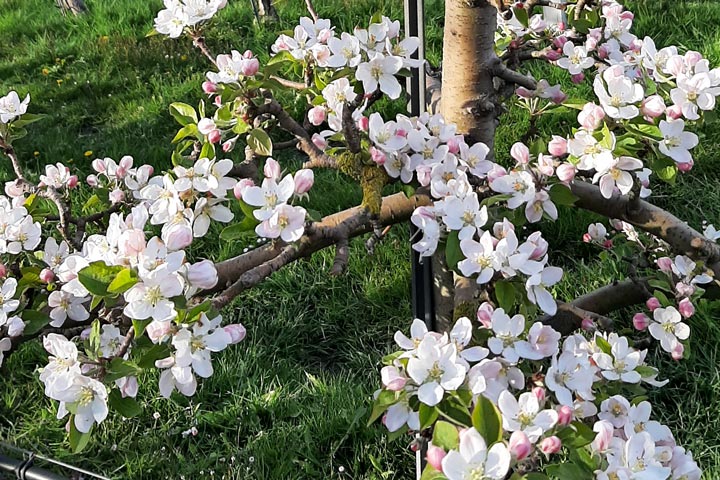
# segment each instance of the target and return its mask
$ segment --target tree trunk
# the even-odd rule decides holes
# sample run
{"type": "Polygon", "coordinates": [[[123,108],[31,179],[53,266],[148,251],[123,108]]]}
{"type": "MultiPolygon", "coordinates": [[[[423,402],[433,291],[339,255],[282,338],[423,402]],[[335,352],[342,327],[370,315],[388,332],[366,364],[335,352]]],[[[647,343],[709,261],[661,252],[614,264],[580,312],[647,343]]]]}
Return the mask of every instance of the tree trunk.
{"type": "Polygon", "coordinates": [[[279,18],[276,10],[273,4],[273,0],[251,0],[251,2],[255,11],[256,17],[258,21],[273,22],[277,21],[279,18]]]}
{"type": "Polygon", "coordinates": [[[56,0],[57,5],[62,11],[63,15],[70,13],[74,15],[78,15],[87,12],[87,8],[83,0],[56,0]]]}
{"type": "Polygon", "coordinates": [[[443,50],[442,99],[440,110],[447,122],[457,124],[458,132],[465,135],[468,143],[483,142],[490,148],[491,156],[494,151],[494,139],[498,109],[493,80],[494,76],[493,71],[497,58],[494,52],[494,37],[497,26],[496,19],[497,9],[485,0],[445,0],[445,24],[443,50]]]}
{"type": "MultiPolygon", "coordinates": [[[[494,142],[498,108],[493,80],[496,57],[494,51],[497,9],[485,0],[446,0],[441,89],[442,100],[438,102],[437,95],[434,91],[428,101],[439,105],[439,109],[446,122],[456,124],[458,133],[465,135],[468,145],[483,141],[490,149],[490,155],[493,156],[494,142]]],[[[444,255],[436,255],[433,259],[433,270],[435,285],[437,331],[448,331],[456,319],[462,316],[473,317],[479,303],[479,290],[474,280],[463,277],[448,271],[444,255]]]]}

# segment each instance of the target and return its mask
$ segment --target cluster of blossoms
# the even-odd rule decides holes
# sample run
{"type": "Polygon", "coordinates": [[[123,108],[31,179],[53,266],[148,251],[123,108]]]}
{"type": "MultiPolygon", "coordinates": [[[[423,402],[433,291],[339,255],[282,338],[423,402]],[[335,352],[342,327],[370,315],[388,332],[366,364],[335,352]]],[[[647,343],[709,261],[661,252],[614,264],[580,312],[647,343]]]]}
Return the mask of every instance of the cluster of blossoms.
{"type": "Polygon", "coordinates": [[[164,0],[165,9],[160,10],[155,20],[155,29],[158,33],[169,36],[171,38],[179,38],[185,31],[186,27],[194,27],[210,20],[218,11],[226,6],[228,0],[164,0]]]}
{"type": "Polygon", "coordinates": [[[620,394],[608,395],[619,390],[637,391],[641,383],[663,387],[667,382],[656,381],[658,371],[644,362],[648,351],[631,348],[628,338],[617,335],[596,333],[589,338],[577,333],[562,340],[559,332],[540,322],[529,323],[522,315],[509,316],[504,310],[485,303],[478,309],[477,322],[462,317],[448,334],[429,332],[422,321],[414,320],[410,338],[398,331],[394,338],[402,350],[387,357],[387,364],[381,372],[384,389],[377,393],[374,415],[380,416],[390,432],[426,429],[435,418],[453,418],[451,427],[459,441],[453,446],[447,447],[447,430],[442,437],[435,436],[427,454],[430,465],[450,479],[468,479],[473,471],[484,471],[488,478],[503,479],[511,471],[523,472],[537,462],[540,453],[549,459],[569,447],[589,450],[587,468],[599,478],[700,478],[700,471],[689,453],[677,446],[669,428],[650,419],[651,407],[648,401],[633,404],[620,394]],[[494,438],[483,438],[478,431],[488,432],[482,417],[495,415],[502,428],[494,438]],[[477,330],[483,340],[477,345],[472,337],[477,330]],[[480,413],[477,409],[488,402],[493,405],[480,413]],[[467,416],[457,413],[457,409],[467,410],[467,416]],[[591,432],[588,422],[595,422],[591,432]]]}

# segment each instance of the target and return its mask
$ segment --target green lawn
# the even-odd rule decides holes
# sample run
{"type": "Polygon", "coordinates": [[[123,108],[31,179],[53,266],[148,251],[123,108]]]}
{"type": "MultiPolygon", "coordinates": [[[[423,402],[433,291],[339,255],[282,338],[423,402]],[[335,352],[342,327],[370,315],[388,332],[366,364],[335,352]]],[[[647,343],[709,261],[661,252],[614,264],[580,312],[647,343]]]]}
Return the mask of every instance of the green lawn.
{"type": "MultiPolygon", "coordinates": [[[[55,405],[44,396],[33,367],[45,361],[39,345],[28,345],[10,358],[0,371],[0,439],[115,478],[360,479],[411,478],[414,464],[405,439],[388,444],[381,427],[365,427],[370,397],[379,384],[379,357],[391,350],[393,331],[407,328],[411,319],[409,248],[406,226],[397,225],[372,257],[367,257],[360,241],[354,242],[348,274],[338,279],[327,275],[333,256],[327,251],[283,270],[254,290],[239,297],[225,313],[248,326],[247,340],[217,356],[215,376],[203,382],[195,398],[160,399],[154,378],[148,378],[139,394],[145,413],[129,421],[113,417],[103,424],[85,454],[71,455],[65,443],[64,422],[55,419],[55,405]],[[195,437],[181,435],[194,425],[200,433],[195,437]]],[[[63,18],[50,0],[0,0],[0,95],[13,88],[33,96],[31,111],[49,114],[16,146],[29,171],[37,174],[45,163],[62,161],[88,171],[90,158],[128,155],[161,168],[168,165],[175,125],[166,108],[173,101],[197,102],[207,64],[187,42],[145,38],[161,0],[86,0],[92,13],[84,18],[63,18]]],[[[652,394],[660,417],[671,426],[680,443],[692,449],[709,479],[720,478],[720,398],[718,305],[703,304],[693,320],[692,358],[677,365],[664,355],[653,355],[652,361],[670,381],[669,387],[652,394]]],[[[629,5],[636,13],[636,34],[655,36],[658,45],[673,43],[704,52],[715,66],[720,64],[720,4],[714,2],[636,1],[629,5]]],[[[658,187],[656,201],[698,227],[704,218],[720,225],[720,127],[708,127],[696,155],[696,168],[671,187],[658,187]]],[[[622,266],[600,262],[592,249],[579,241],[585,225],[596,220],[592,215],[565,210],[556,224],[543,227],[547,238],[553,239],[552,261],[570,270],[556,294],[568,299],[622,276],[622,266]]],[[[252,49],[264,60],[277,32],[291,28],[303,12],[300,0],[277,0],[280,25],[254,27],[248,0],[230,0],[207,38],[213,52],[252,49]]],[[[346,31],[378,10],[398,19],[402,14],[402,0],[314,0],[319,13],[346,31]]],[[[322,172],[312,193],[312,207],[327,213],[359,203],[359,190],[334,172],[322,172]]],[[[439,61],[442,35],[442,0],[427,1],[429,58],[439,61]]],[[[498,150],[501,159],[528,121],[519,111],[511,111],[499,133],[498,150]]],[[[244,244],[221,244],[208,238],[191,252],[196,255],[220,260],[243,250],[244,244]]],[[[570,127],[573,115],[562,115],[541,125],[544,132],[570,127]]],[[[286,155],[280,161],[295,169],[302,159],[286,155]]],[[[9,178],[8,165],[0,163],[0,179],[9,178]]],[[[388,111],[398,111],[400,105],[387,105],[388,111]]],[[[535,74],[549,71],[539,66],[535,74]]]]}

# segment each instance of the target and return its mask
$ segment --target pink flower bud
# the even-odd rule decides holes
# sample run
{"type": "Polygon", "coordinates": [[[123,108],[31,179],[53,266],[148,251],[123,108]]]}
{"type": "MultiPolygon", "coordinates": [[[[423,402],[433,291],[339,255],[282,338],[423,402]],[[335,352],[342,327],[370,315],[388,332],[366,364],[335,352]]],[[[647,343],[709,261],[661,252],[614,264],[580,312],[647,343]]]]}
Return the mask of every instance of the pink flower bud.
{"type": "Polygon", "coordinates": [[[569,163],[563,163],[556,168],[556,174],[558,178],[563,182],[567,183],[571,182],[574,178],[576,173],[576,168],[573,164],[569,163]]]}
{"type": "Polygon", "coordinates": [[[247,187],[255,186],[253,180],[245,178],[237,182],[233,189],[233,193],[236,199],[241,200],[243,193],[247,187]]]}
{"type": "Polygon", "coordinates": [[[381,377],[383,385],[389,390],[394,391],[399,391],[403,389],[407,381],[407,378],[401,374],[397,367],[393,366],[386,366],[381,369],[381,377]]]}
{"type": "Polygon", "coordinates": [[[691,284],[687,284],[683,282],[678,282],[675,286],[676,291],[682,296],[687,297],[691,296],[695,291],[695,287],[691,284]]]}
{"type": "Polygon", "coordinates": [[[582,237],[583,242],[587,243],[591,243],[592,242],[592,238],[590,234],[588,233],[584,233],[582,237]]]}
{"type": "Polygon", "coordinates": [[[208,135],[208,141],[213,144],[219,143],[221,141],[222,135],[220,131],[221,130],[216,129],[211,131],[208,135]]]}
{"type": "Polygon", "coordinates": [[[320,135],[316,133],[313,135],[311,139],[314,145],[319,148],[319,149],[324,151],[328,146],[328,144],[325,138],[320,135]]]}
{"type": "Polygon", "coordinates": [[[691,158],[690,161],[685,163],[677,163],[677,167],[681,172],[686,173],[690,171],[693,168],[694,162],[691,158]]]}
{"type": "Polygon", "coordinates": [[[294,177],[295,185],[295,194],[300,195],[307,193],[310,190],[314,183],[314,172],[310,169],[301,169],[295,173],[294,177]]]}
{"type": "Polygon", "coordinates": [[[265,176],[272,179],[276,180],[280,178],[281,172],[281,168],[278,162],[272,158],[268,158],[265,163],[263,171],[265,176]]]}
{"type": "Polygon", "coordinates": [[[544,454],[549,455],[559,452],[562,446],[562,441],[556,436],[552,436],[544,439],[543,440],[540,445],[540,449],[544,454]]]}
{"type": "Polygon", "coordinates": [[[447,145],[449,153],[458,154],[460,150],[460,146],[464,141],[463,136],[458,135],[451,138],[447,141],[447,145]]]}
{"type": "Polygon", "coordinates": [[[608,239],[603,242],[603,247],[607,249],[611,249],[613,246],[613,241],[610,239],[608,239]]]}
{"type": "Polygon", "coordinates": [[[582,127],[589,131],[594,131],[600,127],[605,116],[605,113],[601,106],[591,102],[586,104],[578,115],[578,121],[582,127]]]}
{"type": "Polygon", "coordinates": [[[427,461],[435,470],[442,473],[442,459],[446,456],[446,452],[441,448],[433,445],[429,445],[426,455],[427,461]]]}
{"type": "Polygon", "coordinates": [[[649,317],[643,313],[636,313],[633,317],[633,325],[636,330],[641,331],[645,330],[649,325],[651,321],[649,317]]]}
{"type": "Polygon", "coordinates": [[[125,194],[122,190],[118,189],[113,189],[109,194],[109,199],[113,205],[122,202],[125,198],[125,194]]]}
{"type": "Polygon", "coordinates": [[[99,158],[92,161],[91,165],[94,170],[99,173],[103,173],[106,172],[106,166],[105,162],[101,159],[100,160],[99,158]]]}
{"type": "Polygon", "coordinates": [[[530,152],[527,146],[520,142],[516,142],[511,148],[511,152],[510,153],[513,159],[515,159],[518,164],[525,164],[529,163],[530,157],[530,152]]]}
{"type": "Polygon", "coordinates": [[[515,92],[519,97],[527,99],[533,98],[534,94],[534,92],[524,87],[518,87],[515,92]]]}
{"type": "Polygon", "coordinates": [[[576,84],[579,84],[583,82],[585,78],[585,75],[582,73],[577,73],[579,74],[575,74],[571,75],[571,81],[576,84]]]}
{"type": "Polygon", "coordinates": [[[557,157],[561,157],[567,154],[567,140],[564,138],[553,134],[552,140],[548,143],[548,150],[550,154],[557,157]]]}
{"type": "Polygon", "coordinates": [[[662,257],[658,259],[657,258],[656,264],[657,263],[659,269],[664,272],[670,272],[672,269],[673,261],[671,258],[667,257],[662,257]]]}
{"type": "Polygon", "coordinates": [[[218,88],[216,84],[212,82],[208,81],[204,81],[202,84],[202,88],[203,92],[209,95],[217,92],[218,88]]]}
{"type": "Polygon", "coordinates": [[[573,409],[566,405],[562,405],[557,411],[558,415],[558,424],[562,426],[566,426],[570,424],[574,418],[574,414],[573,409]]]}
{"type": "Polygon", "coordinates": [[[68,179],[66,184],[68,189],[72,189],[78,186],[79,180],[77,176],[78,175],[71,175],[68,179]]]}
{"type": "Polygon", "coordinates": [[[214,105],[218,107],[218,108],[222,106],[222,97],[219,95],[217,95],[213,100],[214,105]]]}
{"type": "Polygon", "coordinates": [[[259,62],[257,58],[249,58],[242,61],[240,67],[240,73],[244,76],[248,77],[249,76],[254,76],[259,70],[259,66],[260,66],[259,62]]]}
{"type": "Polygon", "coordinates": [[[672,105],[668,107],[667,106],[665,113],[668,118],[673,120],[678,119],[682,117],[682,109],[680,105],[672,105]]]}
{"type": "Polygon", "coordinates": [[[684,298],[679,302],[678,309],[681,314],[684,318],[689,318],[693,316],[695,312],[694,306],[689,298],[684,298]]]}
{"type": "Polygon", "coordinates": [[[169,228],[163,232],[161,237],[165,243],[168,250],[173,251],[180,250],[190,245],[193,240],[193,233],[189,223],[184,222],[174,224],[169,228]]]}
{"type": "Polygon", "coordinates": [[[661,96],[657,95],[653,95],[644,99],[641,106],[641,110],[644,116],[651,118],[656,118],[662,115],[665,111],[665,105],[664,101],[661,96]]]}
{"type": "Polygon", "coordinates": [[[236,344],[243,340],[246,336],[246,328],[242,324],[236,323],[238,324],[232,324],[223,327],[224,331],[229,334],[231,338],[231,344],[236,344]]]}
{"type": "Polygon", "coordinates": [[[588,317],[584,317],[581,323],[581,328],[585,331],[591,332],[595,330],[596,328],[594,321],[590,318],[588,317]]]}
{"type": "Polygon", "coordinates": [[[45,268],[40,272],[39,277],[42,282],[47,284],[51,283],[54,279],[55,276],[52,270],[48,268],[45,268]]]}
{"type": "Polygon", "coordinates": [[[97,176],[90,174],[92,175],[88,175],[88,177],[86,179],[87,184],[93,188],[98,186],[99,184],[99,182],[97,176]]]}
{"type": "Polygon", "coordinates": [[[525,433],[518,429],[511,434],[509,442],[509,452],[519,461],[520,461],[528,457],[532,450],[532,444],[525,433]]]}
{"type": "Polygon", "coordinates": [[[217,129],[215,122],[209,118],[203,118],[198,122],[197,126],[200,133],[204,135],[208,135],[212,131],[217,129]]]}
{"type": "Polygon", "coordinates": [[[223,152],[227,153],[231,152],[234,148],[239,137],[240,136],[236,136],[232,138],[223,143],[222,148],[223,152]]]}
{"type": "Polygon", "coordinates": [[[656,309],[661,307],[661,303],[656,297],[652,297],[646,301],[646,305],[649,310],[652,311],[656,310],[656,309]]]}
{"type": "Polygon", "coordinates": [[[533,387],[532,392],[541,404],[545,402],[546,396],[546,390],[542,387],[533,387]]]}
{"type": "Polygon", "coordinates": [[[316,106],[308,111],[308,118],[311,124],[315,126],[318,126],[325,122],[326,118],[326,109],[322,106],[316,106]]]}
{"type": "Polygon", "coordinates": [[[556,61],[562,57],[562,55],[559,51],[553,50],[549,50],[545,55],[546,59],[550,61],[556,61]]]}
{"type": "Polygon", "coordinates": [[[165,336],[170,334],[172,329],[172,322],[155,321],[155,320],[148,324],[145,331],[150,339],[153,343],[159,343],[165,336]]]}
{"type": "Polygon", "coordinates": [[[386,155],[383,151],[374,147],[370,147],[369,151],[372,159],[376,164],[380,165],[384,165],[386,161],[387,160],[386,155]]]}
{"type": "Polygon", "coordinates": [[[202,260],[202,261],[189,265],[187,273],[187,279],[191,286],[202,289],[209,289],[215,287],[218,281],[218,274],[213,262],[209,260],[202,260]]]}
{"type": "Polygon", "coordinates": [[[357,121],[357,125],[360,130],[364,132],[367,132],[369,127],[369,118],[365,116],[361,116],[359,120],[357,121]]]}
{"type": "Polygon", "coordinates": [[[684,346],[681,342],[676,342],[674,346],[672,347],[671,356],[674,360],[678,361],[682,359],[684,355],[684,346]]]}
{"type": "Polygon", "coordinates": [[[567,42],[568,40],[566,36],[562,35],[557,37],[553,39],[553,45],[557,48],[562,49],[567,42]]]}
{"type": "Polygon", "coordinates": [[[4,278],[7,274],[7,269],[5,265],[1,263],[0,264],[0,278],[4,278]]]}
{"type": "Polygon", "coordinates": [[[490,328],[492,323],[491,317],[494,310],[491,304],[487,302],[483,302],[480,306],[477,311],[477,318],[484,328],[490,328]]]}

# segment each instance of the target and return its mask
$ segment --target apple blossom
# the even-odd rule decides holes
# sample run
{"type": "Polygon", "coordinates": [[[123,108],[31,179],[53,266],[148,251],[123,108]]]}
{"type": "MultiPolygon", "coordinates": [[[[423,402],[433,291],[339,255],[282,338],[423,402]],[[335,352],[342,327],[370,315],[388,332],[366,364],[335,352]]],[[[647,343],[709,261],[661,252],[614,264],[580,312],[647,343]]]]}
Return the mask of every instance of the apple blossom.
{"type": "Polygon", "coordinates": [[[663,349],[668,352],[672,352],[673,347],[680,340],[686,340],[690,334],[690,329],[686,324],[682,323],[682,316],[675,307],[670,306],[666,308],[658,308],[654,310],[653,315],[654,322],[649,325],[648,329],[650,333],[655,339],[659,340],[663,349]]]}
{"type": "Polygon", "coordinates": [[[505,478],[510,468],[511,455],[504,443],[500,442],[494,444],[488,449],[485,441],[476,429],[472,427],[460,433],[460,439],[459,450],[452,450],[442,459],[442,471],[449,480],[472,480],[476,478],[495,480],[501,480],[505,478]]]}
{"type": "Polygon", "coordinates": [[[558,420],[558,415],[556,411],[548,409],[542,411],[536,396],[530,392],[522,393],[517,400],[509,391],[505,391],[500,394],[498,402],[498,407],[502,413],[503,429],[507,431],[513,431],[520,430],[526,434],[531,443],[535,443],[547,431],[553,428],[558,420]]]}
{"type": "Polygon", "coordinates": [[[368,62],[364,62],[359,64],[356,71],[356,79],[363,83],[363,88],[366,94],[371,94],[378,89],[384,93],[391,99],[398,99],[402,90],[400,84],[395,76],[403,66],[403,62],[402,58],[393,56],[385,56],[377,51],[368,62]]]}
{"type": "Polygon", "coordinates": [[[698,136],[693,133],[684,131],[685,123],[683,120],[680,119],[669,122],[661,119],[659,126],[663,139],[659,143],[658,147],[661,153],[671,158],[678,163],[690,163],[692,160],[689,150],[697,146],[699,142],[698,136]]]}
{"type": "Polygon", "coordinates": [[[30,100],[30,94],[26,95],[25,99],[21,101],[17,92],[13,90],[3,97],[0,97],[0,123],[6,124],[14,120],[20,116],[26,113],[30,100]]]}

